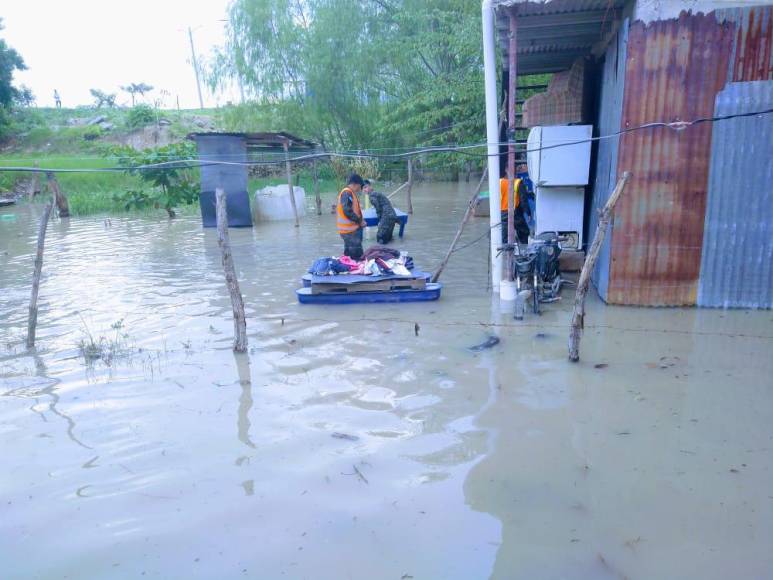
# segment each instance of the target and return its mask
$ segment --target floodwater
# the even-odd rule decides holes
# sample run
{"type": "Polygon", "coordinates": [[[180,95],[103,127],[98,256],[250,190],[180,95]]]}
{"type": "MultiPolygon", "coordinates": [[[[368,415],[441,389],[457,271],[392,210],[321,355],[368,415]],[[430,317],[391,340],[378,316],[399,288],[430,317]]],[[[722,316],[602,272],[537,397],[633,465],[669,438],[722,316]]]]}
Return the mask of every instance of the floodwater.
{"type": "MultiPolygon", "coordinates": [[[[540,317],[516,322],[487,289],[487,245],[485,240],[455,254],[445,273],[442,300],[423,304],[318,307],[298,305],[293,291],[313,258],[342,251],[331,214],[305,217],[300,231],[280,222],[231,232],[233,252],[248,310],[249,355],[233,355],[231,314],[214,231],[201,229],[198,217],[93,217],[53,220],[49,227],[41,292],[37,350],[28,353],[23,346],[39,206],[21,206],[0,210],[15,217],[0,220],[0,578],[104,578],[517,579],[771,578],[773,569],[773,312],[606,307],[591,299],[579,365],[565,362],[571,288],[540,317]],[[78,344],[93,339],[102,358],[87,361],[78,344]],[[469,351],[492,333],[502,341],[492,349],[469,351]]],[[[416,189],[415,209],[402,244],[426,270],[438,264],[460,220],[471,185],[432,184],[416,189]]],[[[486,232],[487,220],[475,218],[462,244],[486,232]]]]}

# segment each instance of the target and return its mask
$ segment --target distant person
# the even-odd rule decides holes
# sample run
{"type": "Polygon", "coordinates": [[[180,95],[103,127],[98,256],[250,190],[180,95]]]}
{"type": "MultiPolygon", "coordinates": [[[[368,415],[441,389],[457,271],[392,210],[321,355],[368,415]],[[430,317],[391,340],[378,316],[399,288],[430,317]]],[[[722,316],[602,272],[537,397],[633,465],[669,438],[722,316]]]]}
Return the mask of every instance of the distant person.
{"type": "Polygon", "coordinates": [[[56,108],[60,109],[62,105],[60,96],[58,92],[55,88],[54,92],[54,96],[55,104],[56,108]]]}
{"type": "Polygon", "coordinates": [[[347,181],[347,185],[339,194],[336,208],[337,220],[337,229],[344,242],[344,254],[355,260],[359,260],[363,254],[362,240],[365,223],[359,199],[357,194],[361,191],[364,181],[360,175],[352,172],[347,181]]]}
{"type": "MultiPolygon", "coordinates": [[[[514,221],[516,237],[517,242],[521,244],[528,244],[530,230],[526,219],[525,214],[531,215],[531,211],[528,205],[527,192],[526,186],[522,179],[516,178],[513,185],[514,195],[514,221]]],[[[507,177],[500,178],[500,200],[502,244],[508,244],[508,181],[507,177]]]]}
{"type": "Polygon", "coordinates": [[[378,228],[376,238],[378,243],[384,245],[392,241],[393,237],[394,229],[397,219],[395,210],[387,196],[374,190],[370,181],[366,179],[364,182],[363,190],[369,197],[371,203],[375,209],[378,220],[378,228]]]}

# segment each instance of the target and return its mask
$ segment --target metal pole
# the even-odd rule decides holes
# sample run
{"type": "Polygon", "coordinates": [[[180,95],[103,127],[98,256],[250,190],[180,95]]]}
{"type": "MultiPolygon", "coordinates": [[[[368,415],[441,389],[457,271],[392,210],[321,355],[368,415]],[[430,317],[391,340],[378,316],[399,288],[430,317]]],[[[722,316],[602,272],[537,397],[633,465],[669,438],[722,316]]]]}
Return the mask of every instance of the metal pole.
{"type": "Polygon", "coordinates": [[[288,185],[290,200],[295,221],[295,227],[299,227],[298,211],[296,205],[294,194],[294,189],[292,179],[291,163],[289,153],[289,142],[286,138],[283,142],[283,146],[285,151],[286,169],[288,185]]]}
{"type": "Polygon", "coordinates": [[[197,87],[200,109],[203,109],[204,107],[201,89],[200,78],[196,55],[194,45],[192,31],[191,27],[189,25],[188,30],[192,59],[192,65],[194,69],[197,87]]]}
{"type": "MultiPolygon", "coordinates": [[[[490,225],[493,230],[500,220],[499,195],[498,197],[500,172],[499,167],[499,151],[497,81],[495,16],[493,4],[493,0],[482,0],[482,23],[483,41],[486,130],[488,161],[488,177],[490,202],[490,225]]],[[[501,279],[501,261],[495,254],[502,238],[491,234],[490,239],[490,255],[492,291],[498,293],[501,279]]]]}
{"type": "MultiPolygon", "coordinates": [[[[516,38],[517,30],[517,23],[515,15],[511,13],[509,17],[509,26],[510,30],[509,43],[508,107],[508,146],[507,169],[508,184],[507,213],[508,218],[507,239],[509,245],[516,244],[514,219],[515,211],[514,187],[515,173],[515,149],[514,145],[515,135],[515,117],[517,81],[517,60],[516,56],[517,46],[516,38]]],[[[514,281],[513,258],[513,250],[507,252],[507,277],[509,281],[514,281]]]]}
{"type": "Polygon", "coordinates": [[[317,159],[313,159],[313,183],[315,196],[315,200],[317,211],[317,215],[322,215],[322,202],[320,194],[317,159]]]}
{"type": "Polygon", "coordinates": [[[407,209],[409,214],[413,214],[412,197],[413,175],[413,160],[410,156],[407,163],[408,175],[407,204],[407,209]]]}

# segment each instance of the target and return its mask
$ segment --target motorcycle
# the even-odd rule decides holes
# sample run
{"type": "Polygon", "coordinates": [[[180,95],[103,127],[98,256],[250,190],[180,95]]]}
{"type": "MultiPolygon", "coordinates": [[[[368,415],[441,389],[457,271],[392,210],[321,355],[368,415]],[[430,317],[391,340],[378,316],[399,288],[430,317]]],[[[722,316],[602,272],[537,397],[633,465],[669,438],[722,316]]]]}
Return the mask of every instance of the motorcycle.
{"type": "MultiPolygon", "coordinates": [[[[559,257],[561,253],[560,242],[564,241],[556,232],[545,232],[535,237],[533,242],[524,247],[516,245],[512,248],[514,252],[513,260],[514,278],[516,282],[516,297],[514,319],[522,320],[526,307],[525,301],[530,289],[531,306],[534,314],[540,314],[540,304],[557,301],[560,297],[561,285],[566,282],[561,278],[559,267],[559,257]]],[[[502,249],[509,249],[508,245],[502,249]]]]}

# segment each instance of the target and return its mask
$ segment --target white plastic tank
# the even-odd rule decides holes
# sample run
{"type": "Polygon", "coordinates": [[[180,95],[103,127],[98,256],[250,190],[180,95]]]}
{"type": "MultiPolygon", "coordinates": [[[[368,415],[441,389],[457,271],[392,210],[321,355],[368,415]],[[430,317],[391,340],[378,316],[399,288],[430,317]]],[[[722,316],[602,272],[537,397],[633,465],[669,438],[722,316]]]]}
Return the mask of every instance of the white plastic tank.
{"type": "MultiPolygon", "coordinates": [[[[269,186],[256,191],[255,196],[255,205],[256,221],[267,221],[290,220],[294,219],[292,207],[288,191],[288,186],[283,184],[276,186],[269,186]]],[[[298,216],[301,217],[305,215],[305,192],[303,188],[299,186],[294,186],[293,189],[298,216]]]]}

